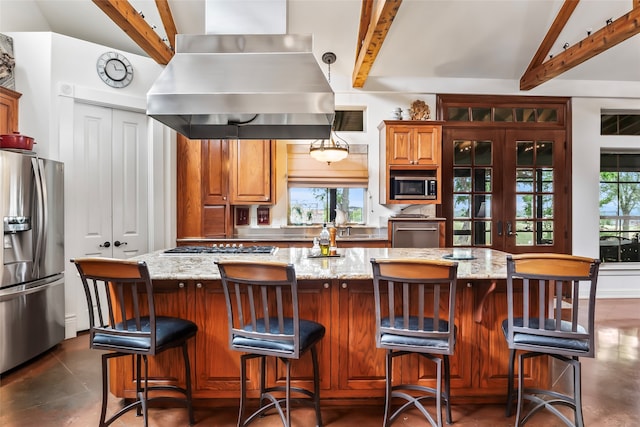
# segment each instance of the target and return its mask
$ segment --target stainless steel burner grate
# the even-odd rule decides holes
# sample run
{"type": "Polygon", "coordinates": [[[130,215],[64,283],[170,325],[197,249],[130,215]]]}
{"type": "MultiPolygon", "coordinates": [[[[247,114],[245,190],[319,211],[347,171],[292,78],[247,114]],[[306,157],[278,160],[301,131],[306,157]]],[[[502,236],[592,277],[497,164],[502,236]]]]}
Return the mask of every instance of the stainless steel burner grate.
{"type": "Polygon", "coordinates": [[[219,245],[221,246],[181,246],[163,251],[166,254],[274,254],[277,248],[274,246],[247,246],[239,245],[225,246],[219,245]]]}

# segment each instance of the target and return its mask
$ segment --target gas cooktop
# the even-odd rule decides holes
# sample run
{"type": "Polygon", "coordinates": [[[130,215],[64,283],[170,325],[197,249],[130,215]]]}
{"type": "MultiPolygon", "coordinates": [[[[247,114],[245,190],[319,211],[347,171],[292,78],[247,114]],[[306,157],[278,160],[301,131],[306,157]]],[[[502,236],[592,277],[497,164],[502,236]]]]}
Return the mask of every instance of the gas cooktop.
{"type": "Polygon", "coordinates": [[[182,246],[170,249],[164,251],[165,254],[274,254],[278,248],[274,246],[254,246],[232,245],[216,245],[212,246],[182,246]]]}

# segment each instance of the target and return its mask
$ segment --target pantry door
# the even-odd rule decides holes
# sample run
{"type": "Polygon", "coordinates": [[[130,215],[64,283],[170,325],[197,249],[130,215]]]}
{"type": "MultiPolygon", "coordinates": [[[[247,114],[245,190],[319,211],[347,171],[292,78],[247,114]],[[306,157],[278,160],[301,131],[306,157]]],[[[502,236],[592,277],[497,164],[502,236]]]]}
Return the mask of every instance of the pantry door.
{"type": "Polygon", "coordinates": [[[69,196],[75,199],[73,212],[75,229],[82,242],[78,255],[128,258],[148,252],[148,225],[147,120],[144,114],[76,102],[74,122],[74,159],[70,165],[69,196]]]}

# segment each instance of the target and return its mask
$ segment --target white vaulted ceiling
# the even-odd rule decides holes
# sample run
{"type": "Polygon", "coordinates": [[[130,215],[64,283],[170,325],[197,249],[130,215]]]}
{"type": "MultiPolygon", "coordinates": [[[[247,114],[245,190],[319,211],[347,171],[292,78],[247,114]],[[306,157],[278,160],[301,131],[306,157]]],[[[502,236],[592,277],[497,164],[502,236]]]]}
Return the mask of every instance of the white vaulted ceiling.
{"type": "MultiPolygon", "coordinates": [[[[565,0],[403,0],[394,21],[369,73],[363,89],[385,86],[392,90],[395,81],[428,78],[499,79],[520,80],[563,4],[565,0]]],[[[134,42],[90,0],[0,0],[0,32],[33,31],[50,31],[86,40],[129,52],[145,55],[144,51],[134,42]]],[[[358,0],[288,0],[288,33],[312,33],[314,37],[314,52],[319,60],[323,52],[334,51],[339,59],[332,67],[332,73],[351,77],[354,67],[362,1],[358,0]]],[[[562,74],[555,79],[619,81],[638,81],[640,77],[640,36],[634,36],[562,74]]],[[[588,31],[594,32],[604,27],[608,19],[616,19],[630,11],[638,2],[634,0],[581,0],[550,51],[552,55],[562,53],[564,44],[573,45],[586,37],[588,31]]],[[[168,0],[178,33],[205,34],[205,0],[168,0]]],[[[164,38],[164,30],[154,0],[129,0],[135,8],[142,11],[148,24],[155,25],[159,36],[164,38]]]]}

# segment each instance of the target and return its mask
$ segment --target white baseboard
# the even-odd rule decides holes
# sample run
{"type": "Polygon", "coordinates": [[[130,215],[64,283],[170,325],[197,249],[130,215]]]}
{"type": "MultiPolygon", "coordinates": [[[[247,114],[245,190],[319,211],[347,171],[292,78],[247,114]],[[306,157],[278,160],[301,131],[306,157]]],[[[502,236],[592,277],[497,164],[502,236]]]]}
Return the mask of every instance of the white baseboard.
{"type": "Polygon", "coordinates": [[[77,321],[76,316],[77,315],[74,314],[70,315],[66,315],[65,318],[65,339],[68,339],[73,338],[77,336],[77,321]]]}

